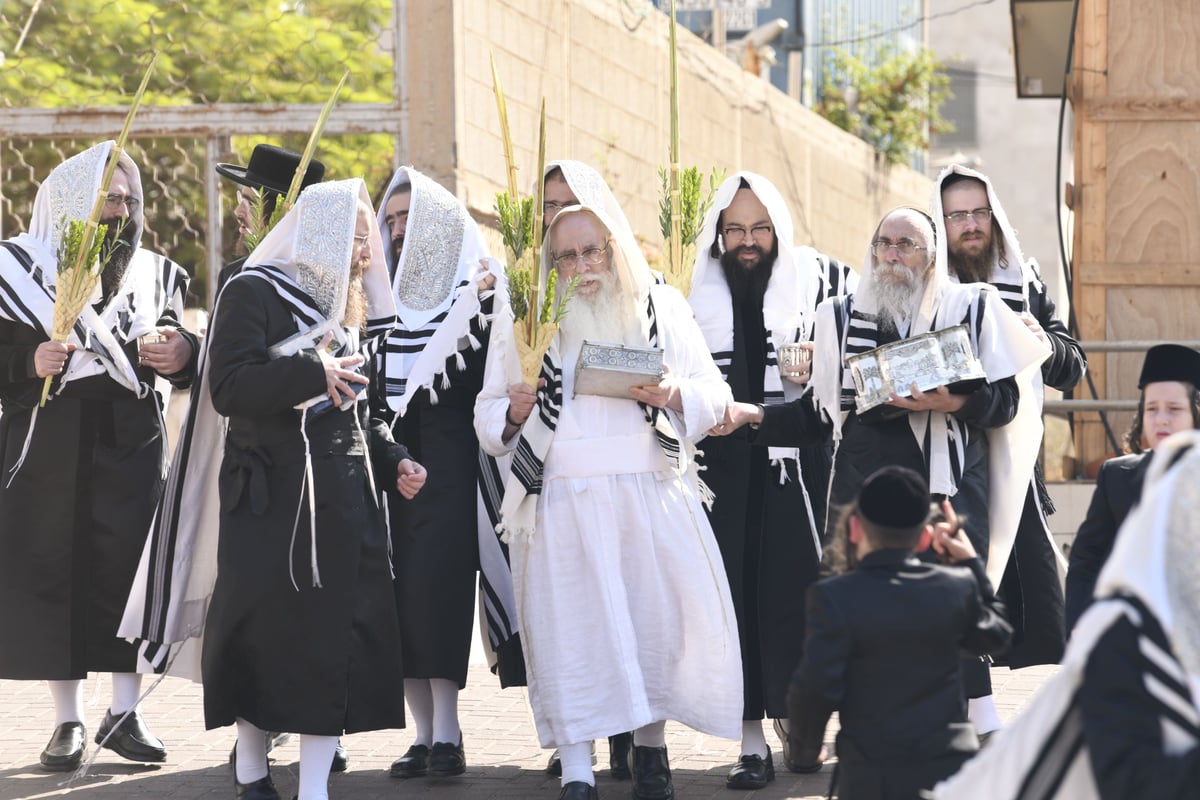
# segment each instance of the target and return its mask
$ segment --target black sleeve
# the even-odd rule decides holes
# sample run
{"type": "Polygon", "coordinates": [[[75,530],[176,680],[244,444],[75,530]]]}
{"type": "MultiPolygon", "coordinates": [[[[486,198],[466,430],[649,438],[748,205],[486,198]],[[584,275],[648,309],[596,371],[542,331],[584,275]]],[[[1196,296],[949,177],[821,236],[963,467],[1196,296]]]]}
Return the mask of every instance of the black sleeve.
{"type": "Polygon", "coordinates": [[[849,629],[839,615],[836,607],[819,584],[814,584],[807,590],[806,631],[803,657],[791,680],[787,700],[789,712],[789,736],[794,761],[802,766],[816,764],[823,743],[826,726],[830,717],[840,706],[845,694],[845,677],[850,649],[849,629]]]}
{"type": "Polygon", "coordinates": [[[360,423],[366,432],[377,488],[396,494],[397,466],[402,460],[411,458],[410,453],[404,445],[394,441],[389,424],[383,416],[377,413],[377,405],[367,400],[360,400],[356,409],[360,416],[360,423]]]}
{"type": "Polygon", "coordinates": [[[157,322],[157,327],[170,327],[174,329],[187,341],[191,348],[191,354],[187,362],[182,369],[171,375],[162,376],[176,389],[185,389],[189,387],[195,377],[198,364],[200,347],[198,337],[193,333],[184,329],[180,320],[176,318],[174,311],[169,307],[157,322]]]}
{"type": "MultiPolygon", "coordinates": [[[[1163,720],[1179,713],[1147,691],[1146,682],[1149,672],[1161,684],[1157,666],[1148,659],[1139,640],[1145,636],[1126,618],[1121,618],[1098,640],[1089,657],[1082,686],[1078,694],[1091,767],[1102,800],[1140,800],[1144,798],[1182,799],[1195,797],[1200,783],[1200,747],[1194,741],[1190,749],[1178,755],[1164,755],[1162,738],[1163,720]]],[[[1176,718],[1171,721],[1196,733],[1196,725],[1176,718]]]]}
{"type": "Polygon", "coordinates": [[[1102,467],[1099,473],[1094,492],[1085,519],[1078,530],[1071,548],[1065,586],[1066,631],[1068,636],[1082,614],[1091,603],[1097,577],[1112,550],[1118,528],[1118,524],[1110,502],[1109,489],[1112,471],[1102,467]]]}
{"type": "Polygon", "coordinates": [[[1004,606],[997,600],[981,558],[977,556],[959,564],[971,570],[975,584],[968,606],[973,610],[971,622],[960,644],[961,648],[968,657],[1000,654],[1007,649],[1011,641],[1013,630],[1006,617],[1004,606]]]}
{"type": "Polygon", "coordinates": [[[258,280],[244,278],[228,283],[223,294],[220,309],[210,333],[212,340],[209,350],[209,375],[213,404],[216,411],[225,416],[264,416],[286,411],[326,390],[324,366],[314,350],[306,350],[292,356],[271,360],[266,349],[276,342],[268,341],[269,300],[275,295],[268,285],[258,280]]]}
{"type": "Polygon", "coordinates": [[[1009,377],[990,384],[985,383],[969,395],[962,408],[953,414],[957,419],[975,427],[986,429],[1001,427],[1011,422],[1017,412],[1019,393],[1015,378],[1009,377]]]}
{"type": "Polygon", "coordinates": [[[36,380],[34,365],[34,354],[39,343],[28,341],[32,332],[15,322],[0,320],[0,390],[7,390],[25,382],[36,380]]]}
{"type": "Polygon", "coordinates": [[[814,405],[810,394],[787,403],[763,406],[763,420],[757,429],[749,429],[748,439],[751,444],[761,446],[799,447],[819,444],[828,440],[831,434],[831,428],[814,405]]]}
{"type": "Polygon", "coordinates": [[[1085,374],[1087,366],[1086,355],[1078,342],[1070,335],[1066,326],[1057,318],[1055,305],[1043,285],[1032,282],[1029,287],[1031,308],[1039,324],[1046,333],[1052,348],[1052,356],[1042,364],[1043,381],[1046,385],[1062,391],[1068,391],[1076,386],[1085,374]]]}

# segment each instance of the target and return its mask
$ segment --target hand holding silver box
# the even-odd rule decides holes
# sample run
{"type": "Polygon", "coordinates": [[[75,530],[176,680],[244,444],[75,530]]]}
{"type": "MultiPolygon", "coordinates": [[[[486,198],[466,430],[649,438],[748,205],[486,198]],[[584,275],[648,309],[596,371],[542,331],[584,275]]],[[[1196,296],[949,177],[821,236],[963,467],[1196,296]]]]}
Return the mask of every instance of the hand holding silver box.
{"type": "Polygon", "coordinates": [[[581,348],[575,371],[574,394],[630,398],[629,388],[636,386],[657,385],[664,378],[663,363],[663,350],[659,348],[626,346],[619,344],[589,342],[585,340],[581,348]]]}

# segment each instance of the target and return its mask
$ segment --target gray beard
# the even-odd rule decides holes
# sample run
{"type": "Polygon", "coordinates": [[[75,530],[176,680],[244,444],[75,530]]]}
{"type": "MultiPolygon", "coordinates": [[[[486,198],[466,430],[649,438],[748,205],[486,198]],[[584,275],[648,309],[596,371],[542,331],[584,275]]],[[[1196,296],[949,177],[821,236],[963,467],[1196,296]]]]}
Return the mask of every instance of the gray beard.
{"type": "Polygon", "coordinates": [[[924,287],[924,282],[914,279],[907,283],[881,280],[873,273],[871,277],[877,306],[878,324],[882,333],[892,334],[897,331],[899,323],[909,320],[913,317],[924,287]]]}
{"type": "Polygon", "coordinates": [[[576,295],[568,304],[568,312],[560,324],[565,349],[576,350],[585,340],[592,342],[633,345],[638,344],[641,337],[641,330],[635,315],[626,307],[616,282],[612,280],[606,283],[591,300],[576,295]]]}

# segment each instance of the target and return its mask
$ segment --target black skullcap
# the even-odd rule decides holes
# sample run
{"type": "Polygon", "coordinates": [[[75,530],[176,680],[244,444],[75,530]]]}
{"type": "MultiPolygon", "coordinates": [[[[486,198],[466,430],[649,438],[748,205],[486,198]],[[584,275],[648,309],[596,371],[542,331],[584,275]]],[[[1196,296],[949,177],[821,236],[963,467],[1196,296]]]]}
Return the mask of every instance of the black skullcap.
{"type": "Polygon", "coordinates": [[[859,514],[869,522],[882,527],[907,529],[923,524],[928,518],[930,510],[930,498],[926,480],[914,470],[892,465],[884,467],[871,474],[863,484],[859,494],[858,507],[859,514]]]}
{"type": "Polygon", "coordinates": [[[1185,346],[1174,344],[1164,344],[1152,347],[1147,351],[1138,384],[1139,391],[1149,383],[1168,381],[1175,381],[1188,383],[1200,389],[1200,352],[1185,346]]]}

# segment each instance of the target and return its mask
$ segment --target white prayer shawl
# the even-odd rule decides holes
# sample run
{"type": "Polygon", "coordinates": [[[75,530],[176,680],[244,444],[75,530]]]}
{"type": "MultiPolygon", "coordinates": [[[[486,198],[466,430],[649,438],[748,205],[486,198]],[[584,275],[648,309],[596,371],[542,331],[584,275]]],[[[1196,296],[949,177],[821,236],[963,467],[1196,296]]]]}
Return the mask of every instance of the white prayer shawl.
{"type": "MultiPolygon", "coordinates": [[[[432,402],[437,402],[437,387],[449,388],[451,378],[446,372],[447,361],[468,346],[478,350],[481,346],[469,330],[474,319],[485,329],[490,321],[482,312],[480,282],[490,274],[502,292],[505,279],[502,265],[491,256],[479,228],[462,203],[446,189],[412,167],[400,167],[393,176],[384,198],[391,198],[397,188],[408,185],[411,191],[407,231],[404,247],[393,270],[392,289],[399,319],[380,352],[380,373],[389,407],[401,417],[417,392],[426,389],[432,402]]],[[[381,231],[386,231],[386,199],[377,214],[381,231]]],[[[465,365],[460,355],[457,362],[460,369],[465,365]]]]}
{"type": "Polygon", "coordinates": [[[546,164],[543,178],[556,168],[560,170],[568,186],[580,205],[603,210],[612,222],[615,228],[632,240],[636,241],[633,231],[624,212],[604,178],[597,170],[582,162],[574,160],[556,160],[546,164]]]}
{"type": "MultiPolygon", "coordinates": [[[[911,322],[908,336],[951,327],[976,311],[981,291],[992,294],[982,318],[974,320],[970,328],[973,347],[990,383],[1015,376],[1019,393],[1017,414],[1007,425],[987,431],[989,446],[989,551],[986,559],[988,578],[998,586],[1013,546],[1027,488],[1042,438],[1042,422],[1034,382],[1049,351],[986,284],[953,284],[947,279],[944,266],[935,263],[929,275],[916,319],[911,322]]],[[[849,377],[844,365],[850,319],[839,328],[834,299],[818,307],[811,383],[816,403],[832,423],[835,448],[839,445],[848,410],[843,407],[843,390],[849,377]]],[[[966,430],[950,415],[928,412],[907,415],[917,445],[923,447],[927,428],[932,425],[929,484],[930,492],[953,497],[958,486],[951,468],[950,447],[966,448],[960,437],[966,430]]],[[[864,278],[852,300],[854,313],[874,317],[878,312],[872,290],[873,282],[864,278]]],[[[869,275],[875,263],[869,247],[862,275],[869,275]]],[[[858,343],[867,350],[876,345],[870,341],[858,343]]]]}
{"type": "MultiPolygon", "coordinates": [[[[935,787],[930,795],[937,800],[963,800],[986,797],[990,800],[1076,800],[1099,797],[1076,700],[1093,647],[1113,625],[1126,616],[1140,628],[1139,610],[1120,596],[1135,596],[1155,616],[1177,657],[1177,662],[1143,636],[1138,644],[1155,665],[1188,686],[1191,697],[1176,694],[1160,681],[1146,687],[1155,698],[1189,723],[1193,731],[1200,729],[1200,623],[1195,610],[1200,607],[1196,525],[1200,501],[1200,434],[1187,430],[1167,439],[1157,449],[1146,477],[1141,500],[1122,525],[1112,553],[1100,575],[1096,590],[1097,601],[1086,611],[1073,631],[1060,669],[1043,686],[1015,720],[996,734],[990,744],[953,776],[935,787]],[[1186,453],[1177,464],[1173,459],[1186,449],[1186,453]]],[[[1179,755],[1198,745],[1196,735],[1163,720],[1164,755],[1179,755]]]]}
{"type": "MultiPolygon", "coordinates": [[[[1030,311],[1029,294],[1031,285],[1045,289],[1035,259],[1024,257],[1017,235],[988,177],[982,173],[961,165],[953,164],[944,168],[934,183],[930,201],[931,215],[935,223],[938,263],[949,264],[948,239],[942,199],[942,184],[952,175],[964,175],[980,181],[985,188],[993,219],[992,226],[993,236],[998,236],[1003,243],[1005,263],[996,258],[988,282],[995,288],[1008,307],[1019,313],[1030,311]]],[[[1050,552],[1054,553],[1061,575],[1065,575],[1067,564],[1060,548],[1055,543],[1047,521],[1038,502],[1039,515],[1043,534],[1051,544],[1050,552]]],[[[1031,376],[1032,388],[1030,395],[1040,419],[1044,401],[1044,385],[1040,368],[1031,376]]],[[[1035,475],[1030,474],[1030,484],[1036,494],[1035,475]]],[[[948,276],[951,281],[960,282],[957,274],[948,276]]]]}
{"type": "MultiPolygon", "coordinates": [[[[117,634],[139,642],[139,672],[161,671],[200,682],[200,659],[204,624],[216,579],[219,515],[218,482],[228,422],[212,406],[208,374],[208,353],[206,337],[192,393],[192,402],[117,634]]],[[[305,189],[292,210],[268,234],[233,280],[260,279],[270,283],[293,314],[299,332],[340,316],[345,306],[358,202],[371,203],[361,179],[316,184],[305,189]],[[331,264],[336,264],[337,276],[330,277],[331,264]]],[[[368,327],[364,352],[394,324],[394,314],[379,230],[373,226],[370,235],[372,262],[362,278],[367,301],[368,327]]],[[[340,338],[351,348],[358,347],[357,336],[342,329],[340,338]]],[[[210,324],[210,336],[220,323],[219,299],[210,324]]],[[[316,529],[312,527],[314,579],[318,576],[315,554],[316,529]]]]}
{"type": "MultiPolygon", "coordinates": [[[[763,316],[767,332],[767,362],[764,377],[764,405],[783,403],[804,395],[809,389],[781,379],[776,353],[782,344],[812,340],[815,308],[828,297],[852,292],[857,284],[857,275],[809,247],[795,245],[793,222],[783,197],[772,183],[761,175],[741,170],[724,181],[718,189],[696,242],[697,252],[689,301],[713,358],[727,380],[734,349],[732,297],[719,260],[711,255],[711,248],[719,234],[717,227],[721,213],[731,204],[743,178],[767,210],[778,241],[778,256],[764,295],[763,316]]],[[[798,453],[795,448],[769,447],[769,458],[778,467],[781,484],[788,479],[782,461],[791,459],[799,470],[798,453]]]]}
{"type": "MultiPolygon", "coordinates": [[[[120,286],[99,313],[88,303],[67,340],[78,349],[71,355],[50,399],[60,394],[69,381],[105,373],[140,399],[157,388],[163,412],[171,396],[167,380],[158,378],[153,386],[141,382],[122,347],[152,330],[169,307],[181,321],[188,275],[171,260],[138,247],[144,226],[140,202],[126,223],[134,226],[133,253],[120,286]]],[[[86,220],[100,189],[103,173],[114,143],[108,140],[66,160],[51,172],[38,190],[28,231],[15,237],[0,250],[0,317],[31,327],[50,338],[53,330],[53,314],[59,249],[67,220],[86,220]]],[[[130,196],[142,200],[142,189],[137,164],[124,152],[118,161],[129,177],[130,196]]],[[[34,410],[21,457],[14,470],[19,469],[35,430],[38,411],[34,410]]],[[[97,284],[93,301],[99,303],[101,287],[97,284]]]]}

